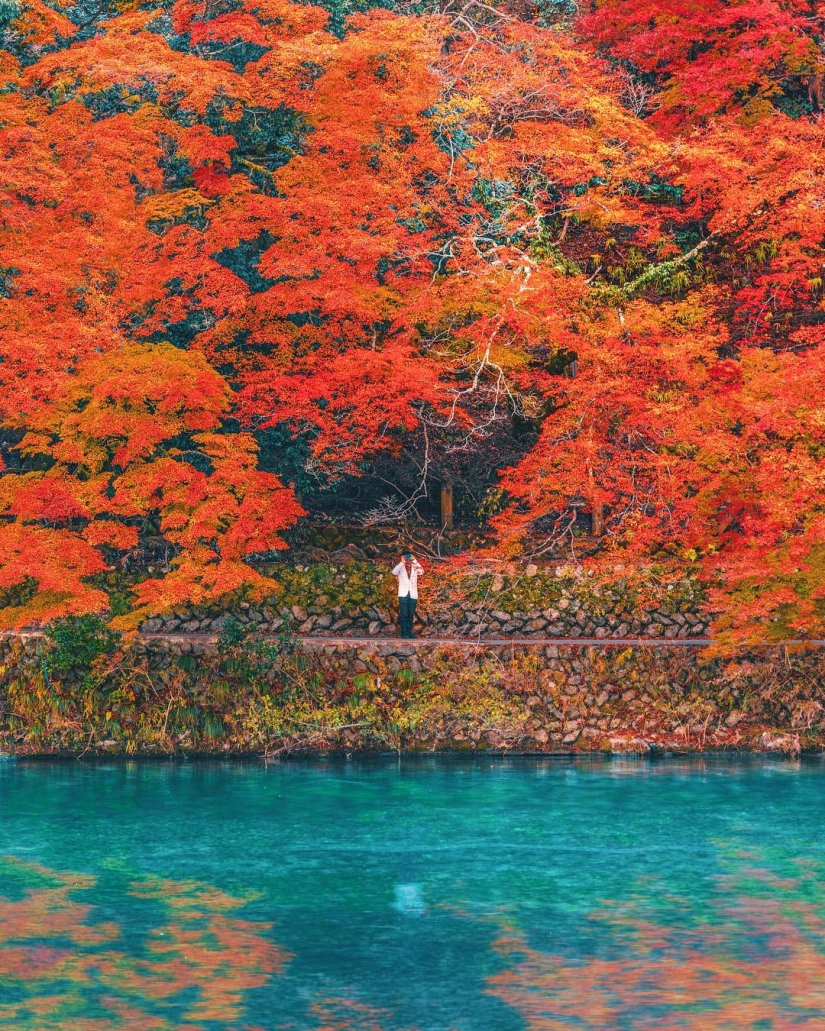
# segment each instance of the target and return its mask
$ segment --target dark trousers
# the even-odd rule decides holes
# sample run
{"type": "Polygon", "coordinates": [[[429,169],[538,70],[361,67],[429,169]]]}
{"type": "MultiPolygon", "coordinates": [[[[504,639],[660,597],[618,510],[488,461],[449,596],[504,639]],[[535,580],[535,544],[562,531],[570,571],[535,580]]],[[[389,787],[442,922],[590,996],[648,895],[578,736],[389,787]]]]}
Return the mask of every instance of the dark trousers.
{"type": "Polygon", "coordinates": [[[413,622],[416,609],[417,599],[407,596],[405,597],[399,597],[399,611],[400,633],[402,638],[411,638],[414,636],[413,631],[413,622]]]}

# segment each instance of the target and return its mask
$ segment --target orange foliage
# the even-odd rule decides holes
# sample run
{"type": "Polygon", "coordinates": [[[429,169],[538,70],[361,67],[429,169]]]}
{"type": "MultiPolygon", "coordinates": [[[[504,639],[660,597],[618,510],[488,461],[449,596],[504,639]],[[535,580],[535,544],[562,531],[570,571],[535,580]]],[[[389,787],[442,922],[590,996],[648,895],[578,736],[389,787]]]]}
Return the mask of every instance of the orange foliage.
{"type": "Polygon", "coordinates": [[[753,884],[743,887],[737,878],[721,876],[720,894],[712,898],[710,909],[700,922],[691,922],[684,911],[667,923],[655,919],[656,899],[612,903],[591,916],[601,942],[610,942],[604,953],[582,960],[532,949],[518,932],[506,929],[495,948],[513,964],[490,979],[490,992],[522,1014],[528,1031],[553,1031],[574,1025],[594,1029],[633,1025],[671,1029],[706,1026],[725,1030],[757,1025],[808,1028],[820,1027],[825,1016],[825,991],[822,987],[825,957],[822,947],[825,924],[815,904],[795,888],[810,891],[813,878],[807,875],[782,881],[766,870],[749,870],[753,884]]]}
{"type": "Polygon", "coordinates": [[[273,976],[279,975],[290,956],[268,939],[269,924],[249,921],[232,914],[246,902],[199,883],[177,883],[150,877],[131,884],[130,895],[154,900],[164,914],[163,922],[147,931],[144,955],[134,955],[121,938],[121,929],[115,922],[96,920],[93,905],[75,899],[94,887],[94,879],[85,875],[65,874],[6,858],[6,871],[29,885],[18,900],[0,897],[0,976],[10,992],[0,1004],[0,1019],[5,1025],[42,1031],[70,1026],[81,1031],[94,1031],[115,1025],[150,1031],[200,1028],[212,1022],[236,1026],[245,1014],[247,991],[267,984],[273,976]]]}
{"type": "Polygon", "coordinates": [[[6,625],[106,607],[88,579],[157,533],[171,555],[166,569],[137,590],[137,615],[265,584],[245,559],[281,545],[281,533],[302,514],[288,487],[259,467],[260,431],[280,425],[303,437],[312,471],[331,478],[358,473],[378,450],[396,452],[422,425],[450,447],[482,453],[492,427],[509,415],[535,426],[536,442],[513,468],[499,470],[507,507],[495,523],[505,550],[549,550],[580,503],[606,513],[606,557],[646,561],[663,547],[701,569],[725,615],[719,629],[736,637],[817,633],[825,611],[822,388],[816,372],[823,340],[822,63],[816,7],[802,0],[711,2],[603,0],[571,25],[543,27],[524,4],[410,15],[375,10],[353,16],[338,35],[321,8],[275,0],[208,6],[180,0],[164,15],[127,5],[78,31],[78,12],[44,7],[31,0],[8,29],[0,108],[4,204],[0,213],[0,400],[5,468],[0,479],[1,588],[35,582],[35,597],[3,615],[6,625]],[[577,378],[558,374],[575,357],[577,378]]]}

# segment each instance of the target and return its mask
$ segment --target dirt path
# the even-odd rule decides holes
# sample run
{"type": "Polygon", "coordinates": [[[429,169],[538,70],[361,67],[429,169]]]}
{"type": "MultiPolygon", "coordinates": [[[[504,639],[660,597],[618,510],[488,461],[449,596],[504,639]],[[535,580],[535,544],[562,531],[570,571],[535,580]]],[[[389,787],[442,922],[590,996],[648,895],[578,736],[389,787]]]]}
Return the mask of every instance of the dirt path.
{"type": "MultiPolygon", "coordinates": [[[[435,646],[444,647],[460,646],[468,648],[491,647],[528,646],[542,648],[552,646],[566,647],[580,646],[635,647],[667,646],[678,647],[706,647],[712,643],[711,639],[704,638],[688,639],[625,638],[621,639],[599,638],[558,638],[522,637],[493,638],[447,637],[419,637],[412,639],[377,636],[362,637],[342,636],[299,635],[292,639],[304,645],[312,646],[392,646],[418,648],[435,646]]],[[[216,635],[163,634],[139,634],[142,640],[155,639],[194,640],[209,642],[218,640],[216,635]]],[[[277,635],[255,635],[257,639],[278,640],[277,635]]]]}
{"type": "MultiPolygon", "coordinates": [[[[643,638],[541,637],[476,638],[462,637],[419,637],[411,640],[397,637],[365,637],[306,635],[291,638],[301,644],[313,647],[344,647],[385,646],[418,648],[423,647],[464,647],[470,649],[489,647],[545,647],[670,648],[704,648],[714,643],[711,638],[643,638]]],[[[170,633],[137,633],[136,638],[142,641],[217,643],[217,634],[170,633]]],[[[792,646],[825,647],[825,639],[812,639],[748,645],[747,648],[775,648],[792,646]]],[[[0,637],[30,639],[44,637],[43,631],[0,631],[0,637]]],[[[280,636],[273,634],[255,635],[252,639],[278,641],[280,636]]]]}

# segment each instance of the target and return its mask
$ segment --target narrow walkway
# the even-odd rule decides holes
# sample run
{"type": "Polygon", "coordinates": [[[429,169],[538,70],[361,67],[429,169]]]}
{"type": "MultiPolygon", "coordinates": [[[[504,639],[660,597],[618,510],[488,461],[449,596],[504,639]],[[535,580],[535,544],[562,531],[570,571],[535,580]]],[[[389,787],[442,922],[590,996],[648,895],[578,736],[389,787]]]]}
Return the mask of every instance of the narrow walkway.
{"type": "MultiPolygon", "coordinates": [[[[541,648],[552,647],[571,647],[646,648],[657,647],[680,648],[697,648],[707,647],[715,643],[712,638],[681,639],[669,638],[568,638],[514,637],[510,638],[460,637],[419,637],[412,639],[396,637],[332,637],[307,635],[294,637],[293,640],[309,646],[356,646],[361,647],[369,645],[409,647],[415,648],[435,646],[446,647],[458,646],[466,648],[524,646],[541,648]]],[[[217,642],[217,635],[145,633],[137,636],[143,640],[160,640],[217,642]]],[[[767,642],[746,646],[771,648],[799,646],[825,647],[825,640],[812,639],[771,643],[767,642]]],[[[255,639],[270,640],[279,640],[278,635],[254,635],[255,639]]]]}
{"type": "MultiPolygon", "coordinates": [[[[703,648],[715,643],[711,638],[643,638],[541,637],[475,638],[467,637],[420,637],[413,639],[374,636],[364,637],[307,635],[293,637],[296,642],[312,647],[343,647],[386,646],[416,648],[437,646],[474,648],[485,647],[595,647],[618,648],[703,648]]],[[[138,633],[134,636],[141,641],[216,643],[219,637],[215,634],[171,633],[138,633]]],[[[777,642],[766,642],[744,646],[741,648],[776,648],[794,646],[825,647],[825,638],[777,642]]],[[[0,638],[36,639],[44,636],[43,630],[29,630],[13,631],[0,631],[0,638]]],[[[252,639],[275,641],[282,639],[277,634],[255,634],[252,639]]]]}
{"type": "MultiPolygon", "coordinates": [[[[713,643],[709,638],[686,639],[640,638],[557,638],[521,637],[494,638],[478,637],[419,637],[412,639],[377,636],[362,637],[344,636],[296,635],[291,639],[303,645],[323,647],[328,646],[390,646],[418,648],[435,646],[452,647],[456,646],[469,648],[490,647],[528,646],[541,648],[554,646],[569,647],[573,646],[642,647],[664,646],[673,647],[706,647],[713,643]]],[[[136,636],[142,640],[196,641],[205,643],[218,641],[217,635],[158,633],[142,633],[136,636]]],[[[280,640],[277,634],[252,635],[255,640],[280,640]]]]}

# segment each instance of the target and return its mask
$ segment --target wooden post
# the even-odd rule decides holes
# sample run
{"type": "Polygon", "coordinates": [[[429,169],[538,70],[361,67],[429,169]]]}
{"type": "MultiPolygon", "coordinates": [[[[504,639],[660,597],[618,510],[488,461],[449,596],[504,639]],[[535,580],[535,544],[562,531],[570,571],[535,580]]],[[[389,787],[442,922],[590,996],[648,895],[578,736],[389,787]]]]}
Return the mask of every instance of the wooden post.
{"type": "Polygon", "coordinates": [[[453,488],[452,481],[448,479],[442,479],[440,496],[441,502],[441,523],[442,529],[453,529],[453,488]]]}
{"type": "Polygon", "coordinates": [[[596,503],[593,508],[592,519],[592,536],[597,537],[603,536],[604,531],[604,506],[600,503],[596,503]]]}
{"type": "MultiPolygon", "coordinates": [[[[592,518],[591,531],[593,537],[601,537],[604,532],[604,507],[602,503],[594,503],[592,511],[592,518]]],[[[594,489],[595,483],[592,466],[588,460],[588,477],[592,491],[594,489]]],[[[592,439],[592,429],[591,431],[591,441],[592,439]]]]}

